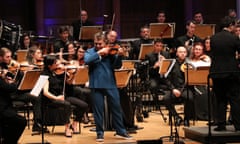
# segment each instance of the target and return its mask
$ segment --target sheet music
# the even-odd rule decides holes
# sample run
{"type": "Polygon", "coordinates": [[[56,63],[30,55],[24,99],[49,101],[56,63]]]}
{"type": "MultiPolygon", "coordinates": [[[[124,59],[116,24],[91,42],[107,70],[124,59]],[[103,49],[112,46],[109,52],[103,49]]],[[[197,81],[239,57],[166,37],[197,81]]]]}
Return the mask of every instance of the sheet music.
{"type": "Polygon", "coordinates": [[[31,91],[30,94],[34,96],[38,97],[43,87],[46,83],[49,77],[49,76],[44,75],[40,75],[40,76],[34,87],[31,91]]]}

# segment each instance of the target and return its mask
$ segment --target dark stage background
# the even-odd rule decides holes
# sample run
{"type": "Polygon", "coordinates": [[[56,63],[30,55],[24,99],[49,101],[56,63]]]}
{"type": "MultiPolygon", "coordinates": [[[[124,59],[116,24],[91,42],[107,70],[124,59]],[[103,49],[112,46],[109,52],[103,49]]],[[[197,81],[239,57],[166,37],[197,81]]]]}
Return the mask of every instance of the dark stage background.
{"type": "Polygon", "coordinates": [[[111,25],[113,13],[115,16],[114,29],[120,33],[120,38],[134,38],[139,36],[139,28],[146,23],[152,22],[156,21],[156,17],[159,10],[164,10],[167,14],[167,22],[176,22],[176,31],[175,36],[182,35],[185,31],[185,24],[186,20],[191,19],[194,12],[199,10],[203,13],[205,21],[208,23],[218,23],[219,19],[225,16],[229,8],[233,8],[236,9],[236,1],[233,0],[228,2],[216,0],[140,0],[2,0],[0,7],[0,18],[21,26],[22,26],[23,30],[30,30],[35,32],[40,35],[47,35],[51,34],[52,27],[63,25],[68,25],[72,23],[72,21],[78,19],[80,8],[87,10],[89,15],[89,19],[93,21],[97,24],[102,25],[104,20],[102,16],[107,13],[108,17],[104,21],[111,25]]]}

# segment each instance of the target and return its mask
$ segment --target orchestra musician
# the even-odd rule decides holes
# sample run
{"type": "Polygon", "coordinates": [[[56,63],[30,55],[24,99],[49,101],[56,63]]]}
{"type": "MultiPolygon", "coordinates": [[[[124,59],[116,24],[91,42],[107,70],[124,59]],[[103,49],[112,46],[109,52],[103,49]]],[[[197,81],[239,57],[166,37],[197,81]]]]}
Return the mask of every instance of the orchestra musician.
{"type": "Polygon", "coordinates": [[[132,50],[130,54],[130,58],[128,59],[137,60],[140,52],[141,44],[150,44],[154,41],[151,39],[150,38],[150,28],[147,26],[143,26],[142,28],[141,26],[140,33],[140,37],[139,39],[132,42],[132,50]]]}
{"type": "Polygon", "coordinates": [[[117,89],[114,73],[114,68],[120,68],[122,64],[122,55],[123,51],[119,47],[118,53],[113,55],[109,53],[112,48],[106,47],[107,40],[105,35],[101,33],[94,34],[94,41],[95,47],[88,49],[85,53],[84,59],[85,63],[89,66],[89,88],[91,89],[92,109],[93,107],[94,118],[96,125],[96,132],[97,136],[96,141],[99,142],[103,142],[104,140],[103,113],[104,115],[104,96],[108,97],[107,98],[108,104],[111,109],[112,119],[113,125],[116,132],[115,136],[120,137],[126,139],[131,139],[132,137],[128,135],[125,128],[123,124],[122,112],[121,109],[119,93],[117,89]]]}
{"type": "Polygon", "coordinates": [[[75,134],[79,134],[79,126],[78,128],[79,123],[82,119],[83,114],[87,109],[88,105],[77,96],[71,93],[69,93],[73,91],[72,87],[68,85],[72,83],[74,73],[73,71],[69,71],[64,67],[62,65],[59,60],[57,60],[56,56],[52,55],[49,55],[44,58],[44,69],[42,74],[45,75],[49,76],[49,78],[46,85],[43,86],[44,105],[48,107],[48,106],[56,108],[58,107],[62,107],[64,109],[56,109],[57,113],[51,113],[54,111],[49,111],[50,115],[48,115],[50,119],[54,117],[54,116],[59,117],[54,123],[65,123],[65,136],[68,137],[72,137],[72,133],[75,134]],[[75,117],[72,124],[70,124],[69,117],[70,119],[71,111],[71,105],[75,106],[73,107],[73,113],[75,117]],[[62,67],[65,71],[60,71],[62,70],[62,67]]]}
{"type": "Polygon", "coordinates": [[[166,80],[166,82],[169,91],[165,91],[164,101],[165,105],[173,117],[174,117],[176,125],[178,125],[179,126],[183,121],[185,126],[190,126],[189,121],[192,117],[194,105],[193,104],[194,89],[191,87],[186,85],[185,82],[185,78],[184,73],[181,69],[181,65],[185,63],[187,55],[187,48],[182,46],[181,46],[177,48],[176,54],[177,58],[176,57],[176,62],[173,67],[166,80]],[[183,120],[176,111],[174,104],[179,101],[182,102],[183,100],[184,104],[184,121],[183,120]]]}
{"type": "Polygon", "coordinates": [[[17,49],[23,50],[27,50],[32,46],[32,42],[29,34],[25,33],[21,36],[19,48],[17,49]]]}
{"type": "Polygon", "coordinates": [[[64,52],[68,52],[67,43],[70,41],[72,41],[72,37],[70,35],[70,31],[68,27],[66,26],[60,26],[58,32],[59,30],[59,39],[55,40],[53,46],[54,49],[53,52],[54,53],[60,52],[60,49],[63,48],[63,52],[66,53],[64,52]]]}
{"type": "Polygon", "coordinates": [[[82,26],[93,26],[94,24],[93,22],[89,21],[88,16],[88,14],[86,10],[81,10],[80,13],[80,19],[75,21],[72,23],[73,29],[73,36],[74,40],[79,41],[79,36],[80,30],[82,26]]]}
{"type": "Polygon", "coordinates": [[[191,54],[191,49],[195,41],[196,42],[200,42],[202,41],[201,38],[200,38],[194,34],[196,26],[196,22],[192,20],[188,20],[190,21],[187,21],[186,25],[186,29],[187,31],[185,35],[180,36],[176,38],[175,42],[175,46],[176,48],[180,46],[185,46],[188,50],[189,51],[188,54],[191,54]]]}
{"type": "Polygon", "coordinates": [[[161,90],[165,90],[166,88],[165,80],[162,79],[164,79],[159,73],[159,69],[161,65],[162,60],[170,58],[170,56],[168,52],[166,51],[164,51],[164,44],[162,40],[163,39],[157,39],[155,40],[154,41],[154,51],[150,53],[149,53],[145,56],[145,60],[148,60],[149,62],[149,81],[150,85],[149,88],[154,97],[154,101],[157,102],[158,98],[158,92],[161,90]]]}
{"type": "Polygon", "coordinates": [[[213,83],[213,92],[215,93],[217,102],[217,113],[216,117],[217,123],[217,127],[213,130],[218,131],[226,131],[226,110],[228,102],[230,103],[231,109],[232,122],[236,131],[240,131],[240,105],[239,107],[240,99],[240,91],[239,87],[240,83],[239,74],[240,71],[238,66],[238,62],[236,58],[236,52],[239,52],[240,50],[239,40],[232,33],[234,29],[235,25],[235,19],[228,17],[224,17],[221,21],[220,26],[222,30],[211,37],[210,44],[211,45],[212,61],[210,68],[210,74],[212,74],[211,79],[212,77],[213,83]]]}
{"type": "MultiPolygon", "coordinates": [[[[5,70],[1,70],[0,79],[0,92],[1,90],[0,99],[0,123],[1,133],[3,140],[1,143],[6,144],[17,144],[19,139],[21,136],[26,126],[27,122],[27,120],[22,116],[18,115],[16,111],[13,107],[12,99],[11,97],[11,93],[15,92],[17,90],[17,86],[12,79],[13,78],[8,77],[4,71],[5,70]]],[[[0,57],[1,59],[1,55],[0,57]]]]}
{"type": "MultiPolygon", "coordinates": [[[[195,100],[195,109],[196,119],[203,120],[208,120],[208,108],[207,103],[208,99],[207,90],[207,84],[205,85],[198,85],[194,86],[194,90],[196,91],[195,100]]],[[[204,47],[203,43],[199,42],[195,42],[192,49],[192,54],[189,60],[189,63],[198,67],[204,66],[205,67],[210,67],[211,62],[211,58],[207,55],[205,53],[204,47]]],[[[189,67],[191,67],[190,65],[189,67]]]]}

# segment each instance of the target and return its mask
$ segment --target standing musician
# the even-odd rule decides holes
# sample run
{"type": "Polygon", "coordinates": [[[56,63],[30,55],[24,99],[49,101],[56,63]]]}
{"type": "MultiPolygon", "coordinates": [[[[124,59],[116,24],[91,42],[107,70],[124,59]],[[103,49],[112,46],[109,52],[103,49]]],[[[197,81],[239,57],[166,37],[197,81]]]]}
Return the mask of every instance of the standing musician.
{"type": "Polygon", "coordinates": [[[185,84],[185,78],[184,73],[181,69],[181,65],[185,63],[187,55],[187,50],[185,47],[181,46],[177,48],[176,54],[177,58],[176,57],[176,62],[173,67],[173,68],[169,74],[168,79],[167,77],[166,82],[170,91],[165,91],[164,101],[165,105],[171,114],[174,118],[176,123],[176,125],[180,125],[183,121],[183,120],[176,111],[174,105],[175,103],[183,100],[184,102],[184,124],[185,126],[189,126],[189,120],[192,116],[193,111],[192,111],[194,107],[193,106],[193,99],[194,91],[191,87],[187,87],[185,84]]]}
{"type": "Polygon", "coordinates": [[[222,31],[219,32],[212,36],[210,41],[212,57],[212,61],[211,65],[210,70],[211,77],[213,81],[213,90],[216,96],[217,104],[217,113],[216,117],[217,121],[217,127],[213,130],[218,131],[226,131],[226,111],[228,102],[230,103],[232,120],[235,130],[238,131],[240,130],[240,91],[239,87],[240,83],[240,71],[238,66],[238,62],[236,58],[236,51],[240,53],[240,49],[239,40],[232,33],[234,29],[235,23],[235,19],[230,17],[226,17],[221,20],[221,25],[222,31]]]}
{"type": "Polygon", "coordinates": [[[106,48],[106,44],[107,40],[105,35],[101,33],[97,33],[94,37],[95,48],[88,49],[85,53],[84,59],[85,63],[89,66],[89,88],[91,89],[92,103],[93,110],[94,114],[94,118],[96,125],[96,132],[97,136],[96,141],[99,142],[103,142],[104,140],[103,113],[104,115],[104,96],[107,96],[108,103],[110,108],[111,108],[112,118],[113,125],[116,131],[115,136],[120,137],[126,139],[131,139],[132,137],[128,135],[125,128],[123,124],[122,113],[120,102],[119,93],[117,89],[116,82],[114,74],[114,68],[120,68],[122,64],[122,58],[121,54],[123,51],[120,47],[117,54],[111,55],[111,48],[106,48]]]}
{"type": "MultiPolygon", "coordinates": [[[[0,80],[0,92],[1,90],[0,99],[0,124],[1,134],[3,139],[2,143],[5,144],[17,144],[19,139],[21,136],[25,128],[27,123],[26,119],[22,116],[18,115],[14,108],[13,109],[13,105],[11,97],[11,93],[16,91],[17,90],[17,86],[16,85],[12,79],[6,75],[6,71],[2,70],[1,69],[0,80]]],[[[0,59],[2,59],[2,56],[0,56],[0,59]]]]}

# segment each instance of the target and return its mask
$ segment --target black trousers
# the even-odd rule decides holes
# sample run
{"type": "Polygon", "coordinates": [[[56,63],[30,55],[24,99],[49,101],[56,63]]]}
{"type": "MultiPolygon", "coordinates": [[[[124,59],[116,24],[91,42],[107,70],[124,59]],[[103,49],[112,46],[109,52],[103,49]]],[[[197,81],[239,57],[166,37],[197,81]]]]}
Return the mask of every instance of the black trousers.
{"type": "Polygon", "coordinates": [[[179,97],[174,96],[172,93],[172,91],[165,91],[164,102],[164,103],[166,107],[173,116],[176,117],[178,116],[178,112],[177,114],[175,107],[173,106],[178,103],[184,103],[184,118],[187,120],[195,118],[194,105],[194,95],[192,91],[186,88],[182,91],[182,95],[179,97]]]}
{"type": "Polygon", "coordinates": [[[25,118],[19,115],[15,114],[16,115],[7,116],[5,115],[1,116],[1,129],[3,141],[3,144],[17,144],[19,139],[21,136],[26,126],[27,122],[25,118]]]}
{"type": "Polygon", "coordinates": [[[236,129],[240,130],[240,81],[238,77],[227,77],[225,78],[213,78],[213,91],[215,92],[216,98],[216,105],[217,109],[216,116],[217,123],[220,125],[225,125],[226,123],[226,111],[228,103],[229,103],[231,107],[231,111],[232,121],[235,128],[236,129]]]}

